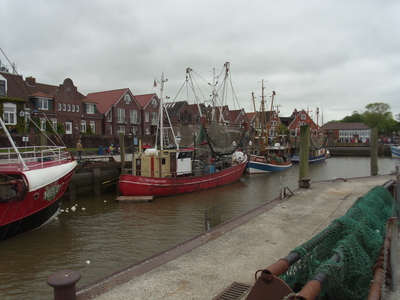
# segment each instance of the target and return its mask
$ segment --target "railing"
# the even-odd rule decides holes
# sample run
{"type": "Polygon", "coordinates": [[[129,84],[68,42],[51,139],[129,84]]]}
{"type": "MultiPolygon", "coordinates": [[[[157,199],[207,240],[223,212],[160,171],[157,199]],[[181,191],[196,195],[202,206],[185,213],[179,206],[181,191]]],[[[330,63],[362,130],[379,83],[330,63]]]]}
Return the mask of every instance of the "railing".
{"type": "Polygon", "coordinates": [[[13,165],[17,164],[19,169],[23,166],[21,159],[26,163],[30,163],[29,164],[28,168],[43,167],[45,163],[51,161],[57,161],[60,165],[63,161],[72,160],[74,159],[72,155],[67,151],[65,147],[53,146],[33,146],[29,147],[19,147],[18,149],[20,156],[18,158],[18,153],[12,148],[0,148],[0,164],[5,165],[13,165]]]}
{"type": "Polygon", "coordinates": [[[137,117],[135,118],[130,118],[130,124],[138,124],[139,123],[139,119],[137,117]]]}
{"type": "Polygon", "coordinates": [[[127,123],[127,119],[129,118],[125,117],[117,117],[116,123],[127,123]]]}

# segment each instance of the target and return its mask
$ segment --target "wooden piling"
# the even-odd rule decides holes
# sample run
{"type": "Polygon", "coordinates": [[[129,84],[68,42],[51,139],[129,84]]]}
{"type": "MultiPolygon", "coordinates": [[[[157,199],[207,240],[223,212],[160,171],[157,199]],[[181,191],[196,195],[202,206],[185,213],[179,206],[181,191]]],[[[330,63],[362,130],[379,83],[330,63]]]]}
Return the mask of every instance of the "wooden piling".
{"type": "Polygon", "coordinates": [[[310,135],[310,126],[308,125],[304,125],[300,127],[300,146],[299,167],[299,187],[303,187],[303,178],[308,178],[309,153],[310,135]]]}
{"type": "Polygon", "coordinates": [[[219,204],[217,205],[207,209],[204,211],[205,221],[205,230],[208,230],[212,228],[221,224],[221,215],[220,206],[219,204]]]}
{"type": "Polygon", "coordinates": [[[371,151],[371,159],[370,163],[371,169],[371,176],[375,176],[378,175],[378,159],[377,161],[378,153],[378,143],[377,128],[373,128],[372,130],[371,128],[371,139],[370,143],[371,151]]]}
{"type": "Polygon", "coordinates": [[[119,139],[120,145],[119,143],[120,148],[121,164],[121,172],[122,174],[126,174],[125,161],[125,144],[124,135],[125,134],[121,133],[119,135],[119,139]]]}
{"type": "Polygon", "coordinates": [[[97,195],[101,195],[101,173],[100,168],[94,168],[93,171],[94,190],[94,194],[97,196],[97,195]]]}
{"type": "Polygon", "coordinates": [[[76,201],[76,187],[75,183],[70,183],[68,187],[68,192],[69,200],[72,201],[76,201]]]}

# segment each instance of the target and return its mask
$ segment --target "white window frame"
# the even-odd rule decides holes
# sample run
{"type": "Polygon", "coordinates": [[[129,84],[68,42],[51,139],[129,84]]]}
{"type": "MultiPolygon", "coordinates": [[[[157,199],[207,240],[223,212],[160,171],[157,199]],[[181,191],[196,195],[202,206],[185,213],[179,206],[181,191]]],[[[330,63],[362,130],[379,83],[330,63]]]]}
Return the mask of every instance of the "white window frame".
{"type": "Polygon", "coordinates": [[[66,121],[65,124],[65,130],[66,134],[72,134],[72,122],[66,121]]]}
{"type": "Polygon", "coordinates": [[[3,120],[6,125],[16,125],[17,123],[17,118],[16,111],[17,113],[17,108],[15,103],[4,103],[3,106],[4,111],[3,112],[3,120]]]}
{"type": "Polygon", "coordinates": [[[61,111],[62,109],[62,104],[60,103],[58,103],[58,111],[61,111]]]}
{"type": "Polygon", "coordinates": [[[117,125],[117,134],[121,133],[125,134],[125,125],[117,125]]]}
{"type": "Polygon", "coordinates": [[[52,124],[54,131],[57,132],[57,119],[53,118],[50,119],[50,120],[52,124]]]}
{"type": "Polygon", "coordinates": [[[138,124],[138,111],[136,110],[130,110],[130,123],[133,124],[138,124]]]}
{"type": "Polygon", "coordinates": [[[151,112],[151,125],[157,125],[158,123],[158,116],[157,112],[151,112]]]}
{"type": "Polygon", "coordinates": [[[40,110],[49,110],[49,99],[43,98],[37,98],[38,102],[37,100],[37,108],[40,110]]]}
{"type": "Polygon", "coordinates": [[[138,131],[138,126],[130,126],[130,132],[134,133],[133,134],[133,135],[137,135],[138,131]]]}
{"type": "Polygon", "coordinates": [[[44,118],[40,118],[40,129],[44,131],[46,130],[46,119],[44,118]]]}
{"type": "Polygon", "coordinates": [[[112,112],[113,111],[109,110],[106,115],[107,116],[107,120],[108,122],[112,122],[112,112]]]}
{"type": "Polygon", "coordinates": [[[81,120],[80,128],[80,132],[86,132],[86,120],[81,120]]]}
{"type": "Polygon", "coordinates": [[[125,94],[124,99],[125,104],[128,105],[130,104],[132,100],[129,94],[125,94]]]}
{"type": "Polygon", "coordinates": [[[63,111],[66,111],[66,105],[67,104],[63,103],[63,111]]]}
{"type": "Polygon", "coordinates": [[[76,105],[76,112],[79,112],[80,110],[80,106],[78,105],[76,105]]]}
{"type": "Polygon", "coordinates": [[[86,113],[89,114],[94,114],[95,110],[95,108],[94,110],[95,106],[96,105],[92,104],[87,103],[86,106],[86,113]]]}
{"type": "Polygon", "coordinates": [[[95,133],[95,129],[96,125],[95,127],[95,121],[90,121],[90,124],[89,125],[91,129],[92,133],[95,133]]]}
{"type": "Polygon", "coordinates": [[[306,114],[301,114],[301,120],[306,120],[306,114]]]}
{"type": "Polygon", "coordinates": [[[112,125],[107,125],[107,133],[106,134],[112,135],[113,134],[112,125]]]}
{"type": "Polygon", "coordinates": [[[117,108],[117,122],[120,123],[125,122],[126,118],[125,120],[125,109],[121,108],[117,108]]]}
{"type": "Polygon", "coordinates": [[[147,124],[150,120],[150,115],[148,111],[146,111],[145,114],[145,122],[147,122],[147,124]]]}
{"type": "Polygon", "coordinates": [[[0,96],[3,97],[6,95],[7,83],[6,85],[7,81],[3,80],[0,80],[0,96]]]}

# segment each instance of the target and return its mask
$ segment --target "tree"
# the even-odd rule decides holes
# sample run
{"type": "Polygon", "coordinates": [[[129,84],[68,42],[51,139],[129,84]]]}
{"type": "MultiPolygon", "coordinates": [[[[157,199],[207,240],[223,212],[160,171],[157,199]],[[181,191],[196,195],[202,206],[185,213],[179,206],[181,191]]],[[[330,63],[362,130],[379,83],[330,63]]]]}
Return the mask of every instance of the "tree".
{"type": "Polygon", "coordinates": [[[393,118],[393,114],[389,111],[390,109],[390,105],[386,103],[371,103],[364,108],[368,109],[363,113],[363,122],[371,128],[378,128],[378,133],[387,134],[391,134],[396,126],[396,122],[393,118]]]}
{"type": "Polygon", "coordinates": [[[363,122],[363,115],[361,114],[357,111],[353,111],[352,115],[351,116],[347,116],[342,119],[341,122],[346,123],[352,123],[363,122]]]}

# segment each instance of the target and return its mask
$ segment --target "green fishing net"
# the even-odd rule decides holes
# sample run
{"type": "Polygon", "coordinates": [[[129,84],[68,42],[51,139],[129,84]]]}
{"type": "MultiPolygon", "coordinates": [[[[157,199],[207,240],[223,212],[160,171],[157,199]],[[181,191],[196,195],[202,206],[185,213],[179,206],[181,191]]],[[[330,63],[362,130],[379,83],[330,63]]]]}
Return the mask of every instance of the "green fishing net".
{"type": "Polygon", "coordinates": [[[291,287],[294,292],[299,292],[304,285],[320,272],[328,274],[328,280],[323,286],[318,299],[323,299],[327,292],[335,299],[346,300],[366,299],[373,274],[372,268],[381,249],[385,237],[387,220],[392,216],[397,214],[397,208],[389,191],[381,186],[377,186],[368,193],[357,200],[345,215],[333,221],[327,228],[299,247],[291,250],[300,254],[300,259],[295,263],[280,277],[291,287]],[[335,253],[339,258],[338,262],[331,259],[335,253]]]}

